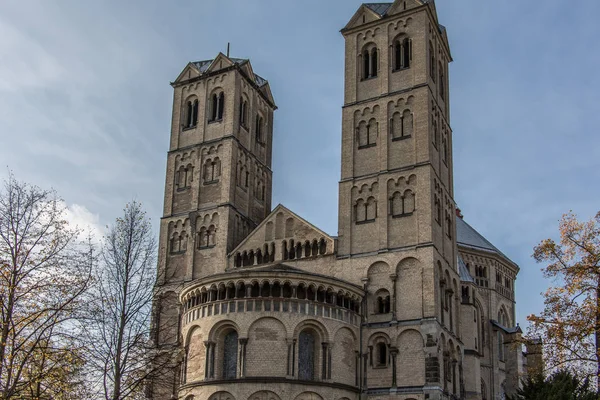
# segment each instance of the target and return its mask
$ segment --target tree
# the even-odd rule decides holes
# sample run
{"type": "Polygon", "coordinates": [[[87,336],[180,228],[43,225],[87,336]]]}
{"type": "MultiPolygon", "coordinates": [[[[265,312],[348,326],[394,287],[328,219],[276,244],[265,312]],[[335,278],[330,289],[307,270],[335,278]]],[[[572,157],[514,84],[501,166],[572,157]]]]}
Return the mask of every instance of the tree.
{"type": "Polygon", "coordinates": [[[23,398],[60,398],[56,389],[73,390],[76,385],[75,369],[63,369],[60,363],[78,358],[73,327],[82,303],[83,296],[91,281],[91,269],[94,257],[92,245],[82,246],[78,239],[81,232],[76,228],[70,227],[65,218],[65,206],[53,190],[45,190],[18,181],[10,173],[0,191],[0,399],[23,398]]]}
{"type": "Polygon", "coordinates": [[[530,335],[541,337],[544,343],[544,351],[548,369],[557,368],[568,368],[572,371],[595,379],[600,393],[600,212],[588,222],[579,222],[573,213],[565,214],[559,223],[560,239],[558,243],[551,239],[544,240],[535,248],[533,256],[539,262],[549,263],[543,270],[545,276],[554,279],[555,284],[544,295],[545,308],[540,315],[531,315],[527,318],[532,324],[530,335]]]}
{"type": "Polygon", "coordinates": [[[590,383],[588,379],[582,380],[567,370],[559,370],[547,378],[540,374],[528,378],[518,390],[516,395],[512,397],[508,395],[508,400],[598,400],[598,395],[590,389],[590,383]]]}
{"type": "Polygon", "coordinates": [[[96,305],[91,310],[90,321],[86,324],[87,336],[89,338],[90,364],[92,372],[98,380],[101,391],[106,399],[117,400],[141,397],[143,385],[154,367],[150,360],[149,341],[149,330],[153,289],[156,273],[155,256],[157,252],[157,246],[150,221],[138,202],[132,202],[125,207],[123,216],[117,219],[109,228],[102,251],[101,263],[96,271],[97,284],[93,290],[91,304],[96,305]]]}

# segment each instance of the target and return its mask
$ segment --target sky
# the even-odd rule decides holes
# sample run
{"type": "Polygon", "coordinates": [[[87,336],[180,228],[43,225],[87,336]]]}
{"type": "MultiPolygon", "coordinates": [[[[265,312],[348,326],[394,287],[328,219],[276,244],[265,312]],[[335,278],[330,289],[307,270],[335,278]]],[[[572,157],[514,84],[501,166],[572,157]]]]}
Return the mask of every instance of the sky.
{"type": "MultiPolygon", "coordinates": [[[[274,183],[273,205],[281,203],[332,235],[337,235],[337,185],[340,175],[341,122],[344,42],[339,32],[362,3],[354,0],[250,0],[155,1],[1,0],[0,11],[0,180],[12,171],[17,179],[46,188],[54,188],[68,205],[70,220],[100,232],[120,214],[125,204],[134,199],[142,202],[156,227],[161,216],[172,103],[172,82],[189,61],[212,59],[231,42],[231,57],[250,58],[255,72],[269,80],[278,109],[275,115],[273,159],[274,183]]],[[[531,255],[533,247],[543,239],[557,236],[560,215],[571,210],[587,220],[600,210],[600,141],[597,129],[600,124],[600,52],[598,47],[600,4],[597,0],[530,2],[526,1],[436,0],[440,22],[447,27],[454,62],[450,66],[451,125],[453,130],[455,198],[467,221],[521,267],[517,282],[517,321],[526,326],[526,316],[543,310],[541,294],[548,285],[531,255]]]]}

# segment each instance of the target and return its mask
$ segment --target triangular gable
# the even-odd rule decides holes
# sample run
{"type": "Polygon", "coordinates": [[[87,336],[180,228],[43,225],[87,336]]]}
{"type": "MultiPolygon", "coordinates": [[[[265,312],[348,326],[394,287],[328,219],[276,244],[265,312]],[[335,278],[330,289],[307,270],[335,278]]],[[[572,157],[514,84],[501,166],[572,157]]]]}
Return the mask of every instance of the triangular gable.
{"type": "Polygon", "coordinates": [[[248,61],[240,65],[240,69],[247,75],[250,80],[254,82],[256,80],[255,75],[250,62],[248,61]]]}
{"type": "Polygon", "coordinates": [[[269,83],[268,82],[259,88],[259,89],[267,98],[273,106],[275,110],[277,107],[275,104],[274,100],[270,87],[269,83]]]}
{"type": "Polygon", "coordinates": [[[328,249],[327,253],[331,253],[334,247],[335,240],[326,233],[296,214],[280,204],[258,225],[256,229],[249,234],[230,254],[230,256],[246,251],[247,252],[263,249],[265,244],[275,243],[278,248],[283,241],[289,243],[292,239],[296,243],[301,243],[325,240],[328,249]]]}
{"type": "Polygon", "coordinates": [[[234,65],[234,62],[229,58],[227,56],[220,52],[217,56],[212,62],[206,71],[207,73],[217,71],[234,65]]]}
{"type": "Polygon", "coordinates": [[[345,27],[342,30],[342,31],[350,29],[382,18],[383,17],[372,9],[363,4],[356,12],[345,27]]]}
{"type": "Polygon", "coordinates": [[[176,82],[185,81],[199,76],[201,73],[198,69],[194,64],[190,62],[187,65],[179,75],[174,82],[176,82]]]}

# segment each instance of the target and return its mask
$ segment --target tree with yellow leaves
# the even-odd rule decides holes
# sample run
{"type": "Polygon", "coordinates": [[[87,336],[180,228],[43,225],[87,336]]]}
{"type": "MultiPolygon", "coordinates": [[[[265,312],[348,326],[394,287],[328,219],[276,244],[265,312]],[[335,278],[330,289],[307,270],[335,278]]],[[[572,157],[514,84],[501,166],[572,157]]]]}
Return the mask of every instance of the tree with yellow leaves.
{"type": "Polygon", "coordinates": [[[59,386],[67,387],[73,376],[63,368],[66,361],[77,357],[72,341],[78,336],[73,331],[74,321],[78,316],[84,294],[89,287],[94,256],[92,246],[82,246],[79,242],[80,231],[70,226],[65,217],[65,206],[53,190],[45,190],[17,181],[11,174],[0,189],[0,399],[24,398],[39,399],[62,398],[52,391],[59,386]]]}
{"type": "Polygon", "coordinates": [[[544,295],[545,308],[541,314],[527,316],[532,325],[530,335],[541,337],[544,343],[544,354],[548,369],[567,368],[581,376],[595,378],[598,392],[600,393],[600,212],[589,221],[579,222],[573,212],[564,215],[559,224],[560,240],[556,242],[548,238],[535,247],[533,257],[539,262],[548,263],[543,270],[545,277],[553,279],[554,283],[544,295]]]}

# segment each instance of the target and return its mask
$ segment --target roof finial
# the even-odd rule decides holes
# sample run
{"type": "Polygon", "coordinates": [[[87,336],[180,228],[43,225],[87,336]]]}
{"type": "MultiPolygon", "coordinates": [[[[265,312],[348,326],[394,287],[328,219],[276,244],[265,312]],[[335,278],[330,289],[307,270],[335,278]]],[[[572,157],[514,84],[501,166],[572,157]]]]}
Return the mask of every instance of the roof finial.
{"type": "Polygon", "coordinates": [[[229,59],[230,51],[230,44],[228,41],[227,48],[227,52],[226,54],[229,59]]]}

